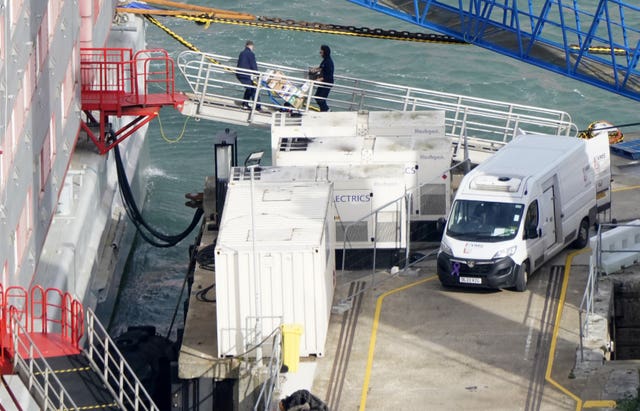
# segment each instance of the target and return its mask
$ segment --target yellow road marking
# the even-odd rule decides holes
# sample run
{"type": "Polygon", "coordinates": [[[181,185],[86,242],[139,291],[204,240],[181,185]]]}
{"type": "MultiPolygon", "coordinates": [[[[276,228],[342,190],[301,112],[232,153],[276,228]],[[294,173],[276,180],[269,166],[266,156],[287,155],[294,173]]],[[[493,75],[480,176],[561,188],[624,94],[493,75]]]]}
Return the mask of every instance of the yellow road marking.
{"type": "MultiPolygon", "coordinates": [[[[583,400],[556,381],[551,376],[557,343],[557,338],[558,334],[571,271],[571,264],[573,259],[576,255],[591,251],[590,247],[585,249],[574,251],[568,255],[565,264],[565,273],[558,305],[552,337],[545,376],[545,380],[562,392],[576,401],[576,410],[580,410],[584,408],[615,408],[617,401],[607,400],[583,400]]],[[[366,406],[367,397],[375,349],[379,321],[383,300],[388,296],[426,282],[434,280],[438,276],[432,276],[386,292],[379,296],[377,300],[371,334],[365,375],[363,385],[359,410],[364,411],[366,406]]]]}
{"type": "Polygon", "coordinates": [[[613,192],[617,192],[633,190],[638,189],[640,188],[640,185],[636,185],[636,186],[623,187],[610,190],[613,192]]]}
{"type": "Polygon", "coordinates": [[[557,337],[560,325],[571,269],[571,264],[574,256],[591,251],[589,247],[569,253],[565,263],[565,273],[561,293],[557,310],[548,359],[545,380],[570,397],[576,402],[576,410],[578,411],[584,408],[593,408],[604,407],[615,408],[617,402],[613,401],[584,401],[559,383],[553,379],[551,375],[557,342],[557,337]]]}
{"type": "Polygon", "coordinates": [[[434,275],[426,278],[406,285],[386,292],[379,296],[377,300],[376,307],[370,340],[365,377],[362,390],[360,406],[360,411],[364,411],[366,406],[368,388],[369,384],[376,342],[379,319],[384,298],[395,293],[399,292],[423,283],[433,280],[438,277],[434,275]]]}

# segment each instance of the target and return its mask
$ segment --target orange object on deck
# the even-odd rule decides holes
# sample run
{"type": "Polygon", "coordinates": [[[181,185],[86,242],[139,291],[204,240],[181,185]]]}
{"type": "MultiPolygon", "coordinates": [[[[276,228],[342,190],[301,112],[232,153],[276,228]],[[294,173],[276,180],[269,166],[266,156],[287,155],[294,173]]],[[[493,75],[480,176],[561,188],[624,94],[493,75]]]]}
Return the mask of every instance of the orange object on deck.
{"type": "Polygon", "coordinates": [[[186,95],[175,91],[175,70],[174,63],[165,50],[159,49],[138,51],[134,56],[132,49],[120,48],[83,48],[80,53],[81,57],[81,100],[86,119],[81,125],[98,148],[102,155],[156,117],[162,106],[172,106],[180,111],[186,99],[186,95]],[[109,116],[121,117],[126,116],[136,117],[118,130],[112,130],[109,125],[109,116]],[[91,129],[96,126],[100,127],[98,135],[91,129]]]}

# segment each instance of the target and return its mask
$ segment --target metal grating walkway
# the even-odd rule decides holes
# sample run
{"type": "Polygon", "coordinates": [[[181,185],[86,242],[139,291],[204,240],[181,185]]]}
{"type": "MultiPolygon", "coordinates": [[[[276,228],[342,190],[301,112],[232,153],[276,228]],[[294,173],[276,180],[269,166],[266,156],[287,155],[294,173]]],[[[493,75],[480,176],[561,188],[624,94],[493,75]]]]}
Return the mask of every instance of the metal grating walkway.
{"type": "Polygon", "coordinates": [[[601,88],[635,100],[640,100],[640,71],[637,66],[640,55],[640,6],[624,0],[572,1],[552,0],[490,0],[461,2],[457,0],[350,0],[348,1],[440,33],[446,34],[484,48],[601,88]]]}

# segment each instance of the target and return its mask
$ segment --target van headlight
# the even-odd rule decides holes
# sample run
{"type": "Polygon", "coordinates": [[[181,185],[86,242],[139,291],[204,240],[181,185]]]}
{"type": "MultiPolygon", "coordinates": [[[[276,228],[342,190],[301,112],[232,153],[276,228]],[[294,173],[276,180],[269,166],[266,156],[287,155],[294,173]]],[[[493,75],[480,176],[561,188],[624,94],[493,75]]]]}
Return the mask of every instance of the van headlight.
{"type": "Polygon", "coordinates": [[[500,250],[494,254],[493,259],[497,259],[507,257],[514,255],[517,249],[516,245],[500,250]]]}
{"type": "Polygon", "coordinates": [[[447,254],[452,256],[453,254],[451,247],[446,244],[446,242],[442,241],[439,249],[438,254],[443,253],[447,254]]]}

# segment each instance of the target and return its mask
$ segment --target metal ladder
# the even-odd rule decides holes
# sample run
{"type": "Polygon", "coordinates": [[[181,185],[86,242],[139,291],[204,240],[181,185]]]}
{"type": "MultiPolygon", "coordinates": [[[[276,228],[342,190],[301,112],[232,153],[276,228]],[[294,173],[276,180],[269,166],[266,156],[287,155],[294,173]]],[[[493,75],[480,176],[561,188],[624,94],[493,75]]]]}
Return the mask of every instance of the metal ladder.
{"type": "Polygon", "coordinates": [[[152,399],[92,311],[88,309],[84,312],[80,303],[68,294],[56,289],[45,289],[36,285],[29,293],[21,287],[9,287],[5,292],[0,284],[0,295],[2,299],[0,340],[3,352],[11,356],[13,367],[13,373],[17,375],[35,403],[43,410],[75,410],[97,408],[150,411],[158,410],[152,399]],[[52,345],[56,347],[53,354],[49,349],[52,345]],[[86,320],[86,336],[83,330],[86,320]],[[83,338],[85,344],[79,344],[83,338]]]}

